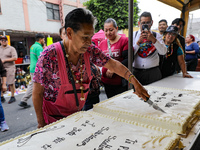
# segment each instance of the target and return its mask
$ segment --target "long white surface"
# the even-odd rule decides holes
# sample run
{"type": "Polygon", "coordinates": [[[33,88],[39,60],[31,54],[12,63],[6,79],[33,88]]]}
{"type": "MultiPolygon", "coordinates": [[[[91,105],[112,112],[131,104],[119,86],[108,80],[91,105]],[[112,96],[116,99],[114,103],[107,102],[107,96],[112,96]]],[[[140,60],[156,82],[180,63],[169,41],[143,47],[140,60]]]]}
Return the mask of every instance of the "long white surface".
{"type": "MultiPolygon", "coordinates": [[[[151,86],[157,86],[162,87],[175,88],[179,89],[194,90],[200,91],[200,72],[189,72],[190,75],[194,77],[192,78],[184,78],[182,77],[182,73],[177,74],[173,74],[175,75],[163,79],[159,81],[155,82],[151,84],[148,85],[151,86]]],[[[193,128],[187,137],[188,138],[181,138],[181,140],[186,147],[183,149],[186,150],[190,150],[192,146],[196,140],[198,136],[200,133],[200,119],[193,128]]]]}
{"type": "Polygon", "coordinates": [[[148,85],[153,86],[166,87],[173,88],[184,89],[191,90],[195,90],[200,91],[200,72],[189,72],[190,75],[194,77],[192,78],[184,78],[182,77],[182,73],[176,74],[172,76],[168,77],[158,81],[148,85]]]}

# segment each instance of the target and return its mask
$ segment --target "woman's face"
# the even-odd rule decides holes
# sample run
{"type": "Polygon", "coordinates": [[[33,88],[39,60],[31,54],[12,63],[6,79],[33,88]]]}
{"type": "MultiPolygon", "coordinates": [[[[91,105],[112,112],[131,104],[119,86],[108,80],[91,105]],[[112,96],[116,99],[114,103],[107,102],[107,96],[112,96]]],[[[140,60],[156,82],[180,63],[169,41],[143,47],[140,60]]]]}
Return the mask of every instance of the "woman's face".
{"type": "Polygon", "coordinates": [[[187,37],[186,35],[185,42],[188,43],[192,42],[192,39],[189,34],[187,37]]]}
{"type": "Polygon", "coordinates": [[[60,36],[62,40],[66,38],[66,34],[65,29],[64,27],[61,32],[61,35],[60,36]]]}
{"type": "Polygon", "coordinates": [[[165,40],[167,43],[172,43],[175,39],[177,37],[176,33],[166,33],[165,40]]]}
{"type": "Polygon", "coordinates": [[[112,22],[110,23],[105,23],[104,26],[104,31],[106,38],[110,40],[114,40],[117,36],[118,27],[116,28],[114,27],[112,22]]]}
{"type": "MultiPolygon", "coordinates": [[[[91,45],[91,40],[94,34],[94,30],[95,32],[93,25],[91,24],[84,23],[83,25],[82,23],[82,28],[76,32],[72,31],[71,39],[72,45],[74,51],[80,53],[85,53],[90,45],[91,45]]],[[[69,39],[69,36],[68,37],[69,39]]]]}

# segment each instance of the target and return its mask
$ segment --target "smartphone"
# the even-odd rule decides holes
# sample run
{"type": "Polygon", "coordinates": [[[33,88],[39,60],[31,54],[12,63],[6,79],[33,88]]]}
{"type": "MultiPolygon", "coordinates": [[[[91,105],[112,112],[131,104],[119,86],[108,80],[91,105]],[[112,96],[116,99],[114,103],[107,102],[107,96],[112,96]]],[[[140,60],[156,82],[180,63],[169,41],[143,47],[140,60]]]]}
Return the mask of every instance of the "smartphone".
{"type": "Polygon", "coordinates": [[[142,25],[142,30],[144,31],[148,31],[149,29],[148,25],[147,24],[143,24],[145,25],[142,25]]]}

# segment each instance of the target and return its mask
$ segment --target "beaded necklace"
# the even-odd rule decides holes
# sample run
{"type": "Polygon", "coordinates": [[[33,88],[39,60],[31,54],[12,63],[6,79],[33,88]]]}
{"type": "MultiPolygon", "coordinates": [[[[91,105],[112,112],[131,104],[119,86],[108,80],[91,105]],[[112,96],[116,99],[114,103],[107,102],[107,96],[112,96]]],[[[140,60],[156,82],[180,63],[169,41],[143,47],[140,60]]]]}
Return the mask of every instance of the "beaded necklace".
{"type": "Polygon", "coordinates": [[[167,49],[167,51],[166,58],[172,55],[173,53],[173,42],[171,45],[171,54],[170,51],[170,45],[167,49]]]}
{"type": "Polygon", "coordinates": [[[70,71],[71,70],[73,78],[74,78],[76,84],[77,82],[80,86],[81,94],[81,98],[80,99],[81,101],[85,101],[84,93],[83,91],[84,89],[82,81],[83,83],[83,68],[82,61],[82,57],[83,56],[79,55],[80,59],[80,65],[81,71],[79,72],[81,73],[80,76],[81,74],[80,82],[77,78],[76,80],[76,75],[75,77],[74,72],[72,68],[71,64],[68,59],[69,55],[67,52],[67,49],[65,43],[65,39],[64,42],[63,41],[64,45],[64,46],[66,53],[66,57],[69,63],[68,62],[69,66],[70,71]]]}

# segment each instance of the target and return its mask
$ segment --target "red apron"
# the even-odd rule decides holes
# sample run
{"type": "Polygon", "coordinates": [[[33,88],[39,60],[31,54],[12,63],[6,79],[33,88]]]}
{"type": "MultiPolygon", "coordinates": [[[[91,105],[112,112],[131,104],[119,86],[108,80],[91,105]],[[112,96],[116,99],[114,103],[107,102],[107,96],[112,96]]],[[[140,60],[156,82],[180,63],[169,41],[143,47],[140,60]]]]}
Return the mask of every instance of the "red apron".
{"type": "MultiPolygon", "coordinates": [[[[76,102],[75,96],[73,90],[73,86],[69,82],[68,76],[66,68],[66,64],[65,60],[61,46],[59,42],[55,43],[54,44],[56,49],[58,62],[59,74],[61,80],[61,84],[56,101],[54,102],[50,101],[46,101],[43,97],[43,112],[44,118],[46,123],[49,124],[58,120],[69,115],[78,111],[82,109],[85,103],[85,101],[82,101],[80,100],[81,96],[80,90],[80,86],[79,84],[75,84],[77,91],[77,95],[79,103],[79,107],[77,107],[76,102]]],[[[87,74],[89,77],[89,83],[87,84],[83,84],[84,90],[87,90],[87,92],[84,92],[84,96],[86,100],[89,90],[89,88],[90,82],[92,78],[90,66],[90,61],[89,57],[90,55],[87,51],[84,55],[84,57],[86,68],[87,74]]]]}

